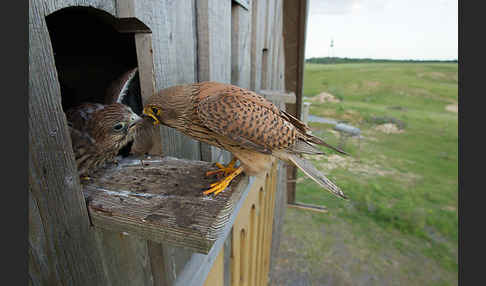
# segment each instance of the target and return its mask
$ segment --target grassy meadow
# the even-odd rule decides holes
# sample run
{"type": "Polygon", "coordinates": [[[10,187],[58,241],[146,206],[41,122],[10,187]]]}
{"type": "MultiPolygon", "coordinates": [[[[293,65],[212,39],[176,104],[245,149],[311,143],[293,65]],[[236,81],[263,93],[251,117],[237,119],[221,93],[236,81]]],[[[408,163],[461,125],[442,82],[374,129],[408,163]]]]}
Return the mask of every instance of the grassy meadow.
{"type": "MultiPolygon", "coordinates": [[[[325,214],[287,208],[278,260],[272,272],[274,285],[457,285],[458,279],[458,100],[458,66],[454,63],[400,63],[312,64],[306,63],[304,78],[304,101],[311,102],[310,114],[345,122],[361,129],[362,138],[347,138],[343,148],[352,156],[343,156],[324,148],[326,155],[312,158],[315,165],[332,179],[349,196],[349,202],[339,199],[322,190],[311,180],[299,172],[296,196],[297,202],[325,205],[329,212],[325,214]],[[322,92],[329,94],[323,97],[322,92]]],[[[310,122],[312,133],[338,146],[340,136],[330,125],[310,122]]]]}

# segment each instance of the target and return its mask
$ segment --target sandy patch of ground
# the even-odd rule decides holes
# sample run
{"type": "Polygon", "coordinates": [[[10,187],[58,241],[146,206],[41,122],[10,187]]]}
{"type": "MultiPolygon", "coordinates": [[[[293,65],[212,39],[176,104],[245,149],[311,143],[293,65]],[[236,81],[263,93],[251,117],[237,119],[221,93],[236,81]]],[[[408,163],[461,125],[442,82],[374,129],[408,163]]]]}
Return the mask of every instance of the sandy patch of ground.
{"type": "Polygon", "coordinates": [[[420,73],[416,75],[421,78],[425,76],[425,77],[429,77],[433,79],[438,80],[447,79],[448,77],[447,75],[441,72],[428,72],[424,73],[420,73]]]}
{"type": "Polygon", "coordinates": [[[365,81],[364,83],[365,87],[370,88],[375,88],[379,86],[380,84],[380,82],[374,81],[365,81]]]}
{"type": "Polygon", "coordinates": [[[396,125],[392,123],[387,123],[376,126],[374,129],[376,130],[384,133],[389,134],[403,133],[405,131],[403,130],[398,128],[397,125],[396,125]]]}
{"type": "Polygon", "coordinates": [[[451,112],[458,113],[458,104],[450,104],[445,107],[446,110],[451,112]]]}
{"type": "Polygon", "coordinates": [[[341,101],[333,95],[329,93],[325,92],[321,92],[321,93],[313,97],[308,99],[309,101],[314,102],[324,103],[327,102],[332,102],[336,103],[341,101]]]}
{"type": "Polygon", "coordinates": [[[457,211],[457,208],[454,206],[446,206],[442,208],[444,210],[453,212],[457,211]]]}

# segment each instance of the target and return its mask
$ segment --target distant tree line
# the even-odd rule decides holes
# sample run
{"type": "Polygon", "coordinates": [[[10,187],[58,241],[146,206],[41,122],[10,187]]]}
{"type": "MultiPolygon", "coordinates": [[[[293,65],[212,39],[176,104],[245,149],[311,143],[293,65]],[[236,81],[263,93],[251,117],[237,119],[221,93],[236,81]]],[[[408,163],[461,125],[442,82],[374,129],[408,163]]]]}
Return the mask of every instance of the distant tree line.
{"type": "Polygon", "coordinates": [[[451,60],[414,60],[410,59],[406,60],[381,59],[361,58],[351,58],[343,57],[345,58],[333,57],[314,57],[305,60],[306,63],[329,64],[352,63],[396,63],[400,62],[413,63],[458,63],[457,59],[451,60]]]}

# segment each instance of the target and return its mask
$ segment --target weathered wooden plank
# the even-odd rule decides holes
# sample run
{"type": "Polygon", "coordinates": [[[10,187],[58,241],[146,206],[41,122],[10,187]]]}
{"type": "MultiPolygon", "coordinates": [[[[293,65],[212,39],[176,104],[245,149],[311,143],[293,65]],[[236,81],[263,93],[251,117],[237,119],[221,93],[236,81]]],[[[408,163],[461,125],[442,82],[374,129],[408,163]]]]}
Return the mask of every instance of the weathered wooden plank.
{"type": "Polygon", "coordinates": [[[264,35],[265,29],[263,29],[265,21],[265,14],[267,1],[263,0],[253,0],[252,3],[251,45],[251,73],[250,86],[252,90],[256,91],[261,89],[261,74],[263,51],[264,39],[264,35]]]}
{"type": "MultiPolygon", "coordinates": [[[[207,0],[196,1],[197,24],[197,36],[198,40],[197,44],[198,66],[198,81],[214,81],[226,83],[231,83],[231,1],[207,0]]],[[[218,161],[227,163],[232,158],[228,152],[209,145],[205,143],[201,143],[201,160],[214,162],[218,161]]]]}
{"type": "Polygon", "coordinates": [[[165,286],[170,285],[168,282],[168,271],[167,273],[168,268],[165,263],[166,259],[166,253],[163,249],[163,244],[147,240],[147,251],[149,256],[152,273],[153,285],[156,286],[165,286]]]}
{"type": "MultiPolygon", "coordinates": [[[[168,17],[168,23],[169,27],[168,36],[168,46],[165,52],[167,53],[169,62],[163,69],[170,71],[168,85],[172,85],[197,82],[197,78],[196,27],[196,20],[195,1],[186,0],[180,1],[167,1],[168,17]]],[[[164,141],[162,154],[175,157],[196,160],[201,160],[200,143],[170,127],[161,126],[161,135],[164,141]]]]}
{"type": "Polygon", "coordinates": [[[47,244],[49,239],[44,231],[44,226],[43,226],[38,207],[33,197],[29,195],[29,235],[28,239],[29,247],[28,253],[29,261],[29,269],[28,273],[30,280],[33,285],[46,285],[56,283],[56,280],[52,279],[58,276],[57,269],[49,269],[50,260],[53,259],[48,257],[49,252],[48,251],[49,246],[47,244]],[[47,275],[53,270],[56,274],[47,275]]]}
{"type": "Polygon", "coordinates": [[[251,10],[248,10],[237,4],[233,4],[232,8],[231,47],[231,83],[244,88],[250,88],[251,64],[250,60],[251,58],[250,50],[251,40],[251,10]]]}
{"type": "MultiPolygon", "coordinates": [[[[152,34],[136,34],[135,39],[138,67],[140,83],[140,88],[142,100],[142,105],[153,95],[155,90],[154,83],[154,78],[152,46],[152,34]]],[[[147,153],[154,155],[162,153],[162,144],[160,136],[152,136],[152,149],[147,153]]],[[[155,129],[152,133],[156,134],[155,129]]]]}
{"type": "Polygon", "coordinates": [[[195,253],[191,250],[180,247],[174,246],[172,244],[164,243],[163,242],[162,246],[164,257],[164,265],[166,272],[166,277],[167,285],[175,285],[180,278],[185,268],[188,267],[188,264],[195,253]]]}
{"type": "Polygon", "coordinates": [[[153,285],[152,272],[150,262],[150,258],[148,255],[147,245],[146,241],[135,236],[120,232],[115,232],[102,229],[96,229],[96,237],[98,241],[98,252],[102,255],[105,272],[110,285],[130,286],[131,285],[153,285]]]}
{"type": "Polygon", "coordinates": [[[89,201],[88,207],[93,225],[106,229],[124,232],[157,242],[166,242],[191,249],[203,253],[208,253],[214,243],[220,236],[237,202],[240,198],[243,187],[239,187],[239,181],[246,177],[239,177],[235,180],[230,189],[213,198],[205,196],[201,193],[214,179],[205,177],[205,172],[214,168],[212,163],[197,161],[191,161],[168,157],[162,158],[154,157],[143,161],[128,158],[121,160],[117,168],[107,168],[93,175],[91,180],[83,184],[84,192],[89,201]]]}
{"type": "MultiPolygon", "coordinates": [[[[154,71],[153,76],[155,91],[170,86],[183,83],[190,83],[195,81],[196,67],[195,36],[195,21],[194,2],[189,0],[179,1],[166,1],[135,1],[133,16],[138,18],[151,28],[152,32],[153,66],[154,71]]],[[[181,158],[200,160],[200,151],[199,142],[194,140],[171,128],[164,126],[160,126],[161,148],[161,153],[168,156],[173,156],[181,158]]],[[[151,152],[153,153],[160,154],[160,152],[151,152]]]]}
{"type": "MultiPolygon", "coordinates": [[[[34,284],[42,284],[45,280],[51,285],[59,284],[66,285],[108,285],[103,272],[101,259],[96,250],[96,243],[94,235],[90,228],[88,215],[80,187],[65,117],[61,105],[60,87],[57,78],[53,54],[45,21],[45,17],[49,12],[46,7],[52,7],[52,2],[34,1],[29,4],[29,141],[29,211],[36,230],[29,230],[30,238],[29,276],[34,284]]],[[[56,2],[58,8],[62,8],[64,3],[56,2]]]]}
{"type": "Polygon", "coordinates": [[[283,80],[283,74],[279,74],[279,67],[284,63],[280,61],[279,56],[281,45],[283,33],[282,28],[282,19],[283,21],[282,10],[283,4],[282,0],[276,0],[275,11],[275,19],[273,37],[272,42],[273,40],[272,57],[273,61],[272,62],[272,69],[271,80],[270,85],[272,89],[279,89],[279,81],[283,80]]]}
{"type": "MultiPolygon", "coordinates": [[[[308,0],[299,1],[287,0],[283,0],[283,22],[285,58],[285,90],[292,91],[296,94],[296,104],[287,104],[287,110],[299,119],[301,114],[303,74],[305,47],[306,26],[308,11],[308,0]]],[[[287,198],[289,203],[295,203],[295,181],[297,174],[297,169],[289,165],[287,174],[288,178],[287,193],[287,198]]]]}
{"type": "Polygon", "coordinates": [[[275,200],[273,221],[272,234],[271,250],[270,255],[270,270],[271,272],[278,256],[279,247],[280,245],[282,228],[287,204],[286,191],[287,179],[286,172],[287,170],[285,162],[278,162],[277,177],[276,194],[275,200]]]}
{"type": "Polygon", "coordinates": [[[275,24],[275,10],[276,0],[268,0],[266,8],[266,16],[264,25],[265,29],[264,40],[263,52],[262,65],[262,72],[261,89],[271,89],[272,66],[273,60],[273,48],[274,44],[273,40],[273,36],[275,24]]]}

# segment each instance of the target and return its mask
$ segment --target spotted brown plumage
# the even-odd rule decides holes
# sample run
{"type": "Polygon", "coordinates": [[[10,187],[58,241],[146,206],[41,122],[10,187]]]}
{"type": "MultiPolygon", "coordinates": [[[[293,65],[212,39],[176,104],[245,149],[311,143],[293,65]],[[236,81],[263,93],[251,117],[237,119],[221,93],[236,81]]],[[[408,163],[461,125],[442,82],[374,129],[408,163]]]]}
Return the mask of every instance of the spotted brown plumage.
{"type": "Polygon", "coordinates": [[[79,176],[87,176],[109,162],[113,162],[119,151],[131,141],[133,141],[137,129],[141,123],[142,119],[127,106],[119,103],[104,105],[96,103],[84,103],[66,111],[66,116],[70,131],[73,149],[78,169],[79,176]]]}
{"type": "Polygon", "coordinates": [[[316,148],[314,144],[323,145],[342,153],[344,152],[327,144],[321,139],[309,134],[310,128],[305,124],[256,93],[233,85],[214,82],[197,83],[170,87],[162,90],[148,99],[144,107],[144,114],[152,118],[155,124],[161,123],[174,128],[196,139],[230,151],[241,163],[238,168],[234,168],[234,159],[228,167],[219,166],[221,170],[228,176],[212,186],[205,194],[214,192],[216,194],[223,190],[235,176],[244,171],[251,175],[258,175],[264,173],[270,166],[274,157],[295,165],[315,181],[327,190],[341,198],[345,198],[343,192],[314,167],[310,162],[301,157],[301,154],[323,154],[320,150],[316,148]]]}

